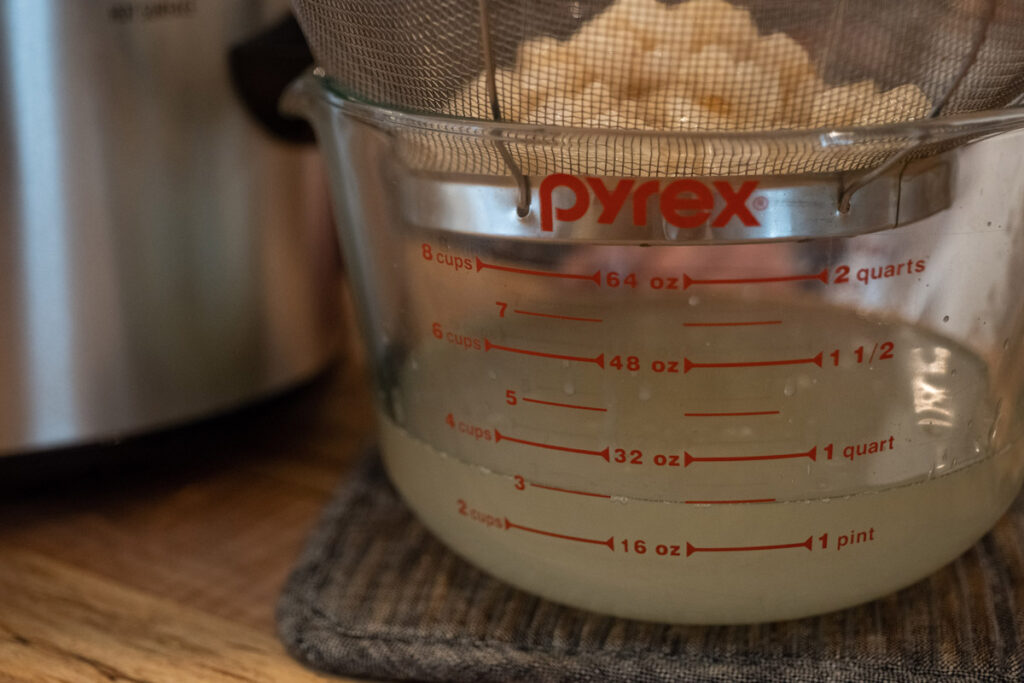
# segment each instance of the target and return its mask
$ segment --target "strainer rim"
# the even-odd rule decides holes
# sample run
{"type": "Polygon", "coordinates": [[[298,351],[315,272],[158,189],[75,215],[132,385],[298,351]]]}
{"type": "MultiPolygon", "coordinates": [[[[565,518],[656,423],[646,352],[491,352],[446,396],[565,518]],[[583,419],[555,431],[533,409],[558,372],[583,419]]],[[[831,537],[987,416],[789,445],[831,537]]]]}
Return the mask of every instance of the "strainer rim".
{"type": "Polygon", "coordinates": [[[896,138],[923,143],[966,135],[972,136],[1024,128],[1024,105],[884,124],[772,130],[691,130],[681,131],[605,128],[536,124],[506,121],[494,121],[404,110],[364,100],[347,93],[318,69],[311,76],[319,88],[319,95],[332,107],[349,109],[348,113],[368,121],[384,121],[393,126],[427,130],[451,135],[540,142],[555,139],[574,139],[599,136],[609,138],[692,140],[701,142],[728,141],[785,141],[814,139],[821,146],[839,146],[859,144],[873,140],[896,138]]]}

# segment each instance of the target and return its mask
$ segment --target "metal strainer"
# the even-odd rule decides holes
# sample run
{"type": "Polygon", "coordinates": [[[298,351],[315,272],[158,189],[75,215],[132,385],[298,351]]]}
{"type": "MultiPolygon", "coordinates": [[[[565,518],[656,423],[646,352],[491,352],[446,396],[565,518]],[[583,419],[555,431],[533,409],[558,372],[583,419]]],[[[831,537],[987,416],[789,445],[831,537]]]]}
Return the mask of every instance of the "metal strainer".
{"type": "MultiPolygon", "coordinates": [[[[527,176],[557,172],[632,176],[788,174],[876,169],[881,173],[910,157],[928,154],[965,139],[955,125],[946,130],[929,129],[927,146],[920,143],[912,126],[883,128],[887,124],[991,110],[1012,105],[1024,89],[1024,2],[1017,0],[529,0],[293,0],[299,19],[331,86],[348,98],[428,117],[396,135],[396,150],[411,167],[437,172],[513,175],[520,187],[523,212],[529,200],[527,176]],[[866,138],[808,145],[806,136],[787,136],[787,132],[872,126],[882,131],[866,138]],[[449,118],[530,124],[472,137],[445,127],[449,118]],[[539,131],[557,134],[550,144],[538,144],[539,131]]],[[[872,178],[863,173],[839,204],[845,209],[851,193],[872,178]]]]}
{"type": "Polygon", "coordinates": [[[297,13],[320,65],[344,93],[383,106],[424,113],[517,120],[523,115],[513,90],[528,90],[526,98],[553,100],[568,109],[561,120],[532,120],[539,123],[616,128],[657,127],[658,111],[671,107],[669,81],[685,80],[695,108],[686,128],[702,130],[759,130],[852,124],[848,113],[863,111],[873,93],[866,80],[882,91],[909,84],[918,86],[932,105],[922,116],[978,111],[1007,106],[1024,90],[1024,4],[1018,0],[738,0],[691,0],[665,3],[655,0],[342,0],[295,0],[297,13]],[[806,88],[794,48],[805,50],[812,70],[830,86],[852,86],[832,92],[828,110],[813,116],[815,89],[806,88]],[[590,110],[584,94],[596,83],[606,86],[622,105],[609,115],[590,110]],[[495,71],[498,107],[495,112],[482,89],[466,88],[489,70],[495,71]],[[722,117],[714,117],[724,81],[738,91],[729,94],[743,106],[722,117]],[[577,59],[557,62],[550,52],[572,45],[577,59]]]}

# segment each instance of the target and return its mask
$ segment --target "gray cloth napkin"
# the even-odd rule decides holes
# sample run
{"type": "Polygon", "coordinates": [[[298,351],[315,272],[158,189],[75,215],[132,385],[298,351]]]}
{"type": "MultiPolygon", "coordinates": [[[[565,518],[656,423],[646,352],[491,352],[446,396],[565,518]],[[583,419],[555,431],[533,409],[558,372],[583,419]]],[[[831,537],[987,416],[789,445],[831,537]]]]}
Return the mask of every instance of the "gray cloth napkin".
{"type": "Polygon", "coordinates": [[[293,655],[311,667],[335,674],[387,680],[482,681],[893,681],[902,680],[1023,681],[1024,673],[1024,499],[1019,499],[998,526],[971,550],[934,575],[901,592],[860,607],[815,618],[751,626],[709,627],[662,625],[611,618],[557,605],[515,589],[475,569],[442,546],[409,512],[388,482],[377,457],[372,454],[342,486],[324,515],[287,584],[278,607],[279,634],[293,655]]]}

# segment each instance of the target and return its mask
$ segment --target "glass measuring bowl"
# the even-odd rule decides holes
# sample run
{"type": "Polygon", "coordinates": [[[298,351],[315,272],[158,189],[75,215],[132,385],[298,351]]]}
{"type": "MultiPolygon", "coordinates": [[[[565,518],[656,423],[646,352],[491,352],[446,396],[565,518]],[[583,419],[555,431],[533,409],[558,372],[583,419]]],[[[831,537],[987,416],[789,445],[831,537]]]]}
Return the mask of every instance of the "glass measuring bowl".
{"type": "Polygon", "coordinates": [[[349,101],[312,75],[294,86],[286,105],[311,119],[328,160],[348,269],[352,275],[376,380],[382,455],[394,485],[431,530],[462,556],[505,581],[558,602],[626,617],[684,623],[740,623],[799,617],[849,606],[891,592],[928,574],[968,548],[999,518],[1020,488],[1024,314],[1018,301],[1024,274],[1023,114],[1007,112],[872,129],[764,134],[698,135],[584,131],[470,122],[400,113],[349,101]],[[633,176],[613,171],[658,154],[664,144],[688,146],[743,172],[705,178],[633,176]],[[837,208],[865,156],[894,134],[938,150],[878,174],[854,194],[847,213],[837,208]],[[784,174],[807,150],[826,153],[828,171],[784,174]],[[520,185],[500,165],[510,150],[531,181],[520,185]]]}

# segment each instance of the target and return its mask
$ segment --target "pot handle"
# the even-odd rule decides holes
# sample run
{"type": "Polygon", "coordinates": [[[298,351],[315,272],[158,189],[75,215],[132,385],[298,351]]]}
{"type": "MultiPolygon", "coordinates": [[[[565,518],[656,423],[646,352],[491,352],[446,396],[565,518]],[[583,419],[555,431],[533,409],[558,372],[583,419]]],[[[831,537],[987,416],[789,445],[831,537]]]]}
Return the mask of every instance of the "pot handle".
{"type": "Polygon", "coordinates": [[[289,12],[283,19],[257,35],[231,48],[228,57],[230,74],[236,93],[252,116],[272,135],[282,140],[295,143],[310,143],[314,141],[313,130],[303,119],[283,115],[278,107],[282,94],[290,83],[313,64],[313,58],[298,23],[289,12]]]}

